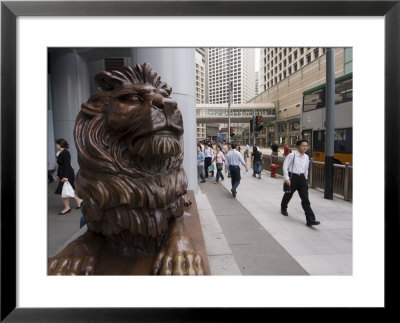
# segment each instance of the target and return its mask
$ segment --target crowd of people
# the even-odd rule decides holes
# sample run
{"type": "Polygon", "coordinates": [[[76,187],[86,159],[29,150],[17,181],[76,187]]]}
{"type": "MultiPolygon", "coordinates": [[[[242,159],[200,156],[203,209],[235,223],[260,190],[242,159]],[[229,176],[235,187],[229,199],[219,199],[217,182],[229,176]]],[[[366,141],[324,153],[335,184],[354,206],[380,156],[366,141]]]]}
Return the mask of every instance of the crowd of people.
{"type": "MultiPolygon", "coordinates": [[[[240,145],[233,143],[228,143],[225,148],[220,144],[216,144],[214,149],[212,143],[208,142],[199,142],[197,146],[198,177],[201,183],[205,183],[207,177],[215,177],[214,184],[217,184],[225,178],[224,174],[231,178],[231,192],[233,197],[236,198],[237,190],[241,180],[240,166],[242,165],[248,173],[247,158],[251,157],[250,164],[253,171],[252,176],[261,179],[263,159],[261,150],[257,146],[253,146],[250,155],[250,147],[247,143],[243,156],[240,151],[240,145]]],[[[308,196],[308,178],[309,156],[307,155],[308,145],[308,141],[303,139],[296,142],[296,150],[292,151],[287,144],[283,143],[283,149],[284,163],[283,161],[284,192],[281,203],[281,214],[288,217],[287,206],[296,190],[301,198],[301,204],[305,213],[307,226],[312,226],[320,224],[315,218],[308,196]]],[[[271,156],[278,156],[279,151],[279,146],[276,140],[271,146],[271,156]]]]}
{"type": "MultiPolygon", "coordinates": [[[[233,197],[236,198],[237,190],[241,180],[240,166],[243,166],[248,173],[247,158],[251,157],[250,164],[253,171],[252,176],[261,179],[263,159],[261,150],[254,145],[250,155],[250,146],[247,144],[242,157],[241,146],[233,142],[227,144],[225,150],[222,145],[215,145],[215,151],[212,143],[207,142],[199,142],[197,146],[197,163],[198,177],[201,183],[205,183],[208,177],[215,177],[214,184],[219,184],[219,182],[224,180],[226,176],[231,179],[231,192],[233,197]]],[[[284,144],[284,150],[283,155],[285,159],[283,163],[284,193],[281,203],[281,214],[288,217],[287,207],[295,191],[298,191],[306,218],[307,226],[317,225],[321,222],[316,221],[308,196],[308,179],[309,157],[307,154],[308,146],[308,141],[303,139],[296,142],[296,150],[292,152],[288,146],[284,144]]],[[[76,204],[76,208],[79,209],[84,201],[75,194],[75,187],[74,182],[75,176],[70,154],[68,150],[69,146],[68,142],[64,139],[56,139],[57,158],[53,172],[55,173],[55,180],[59,182],[54,194],[60,194],[64,207],[57,215],[64,215],[71,212],[71,208],[69,202],[70,198],[74,199],[76,204]],[[71,191],[68,193],[67,188],[71,191]]],[[[276,141],[271,146],[272,156],[277,156],[279,151],[278,141],[276,141]]],[[[81,226],[84,225],[84,218],[81,218],[81,226]]]]}

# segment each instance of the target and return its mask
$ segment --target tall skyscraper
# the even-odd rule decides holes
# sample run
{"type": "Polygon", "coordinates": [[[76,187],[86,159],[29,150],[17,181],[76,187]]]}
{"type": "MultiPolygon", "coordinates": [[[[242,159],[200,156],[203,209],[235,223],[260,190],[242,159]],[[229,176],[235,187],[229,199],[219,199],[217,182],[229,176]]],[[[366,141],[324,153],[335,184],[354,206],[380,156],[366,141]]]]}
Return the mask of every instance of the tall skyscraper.
{"type": "MultiPolygon", "coordinates": [[[[207,81],[206,83],[208,72],[207,74],[206,58],[207,48],[196,48],[195,53],[196,78],[196,104],[203,104],[207,102],[207,81]]],[[[200,140],[206,138],[206,125],[197,123],[197,139],[200,140]]]]}
{"type": "Polygon", "coordinates": [[[232,84],[231,99],[231,103],[245,103],[255,96],[255,73],[254,69],[255,61],[255,48],[208,48],[208,69],[209,103],[228,103],[228,90],[229,78],[232,84]]]}
{"type": "Polygon", "coordinates": [[[261,75],[260,80],[260,92],[268,89],[282,81],[292,74],[304,67],[319,57],[325,52],[323,48],[303,48],[262,48],[260,54],[260,71],[261,75]]]}

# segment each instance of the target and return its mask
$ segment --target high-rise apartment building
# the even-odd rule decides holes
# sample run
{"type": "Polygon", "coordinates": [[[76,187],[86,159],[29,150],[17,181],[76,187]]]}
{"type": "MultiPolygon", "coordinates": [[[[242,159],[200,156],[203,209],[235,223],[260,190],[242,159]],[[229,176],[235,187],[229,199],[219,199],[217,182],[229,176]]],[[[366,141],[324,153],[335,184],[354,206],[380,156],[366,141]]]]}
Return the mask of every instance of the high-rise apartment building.
{"type": "Polygon", "coordinates": [[[231,94],[231,103],[245,103],[255,96],[255,73],[254,69],[255,63],[255,48],[208,48],[208,85],[209,103],[228,103],[228,86],[230,78],[232,87],[231,94]]]}
{"type": "Polygon", "coordinates": [[[321,56],[325,52],[324,48],[308,48],[303,47],[299,48],[262,48],[260,51],[260,70],[261,76],[260,80],[261,84],[261,91],[267,90],[280,82],[321,56]]]}
{"type": "MultiPolygon", "coordinates": [[[[202,104],[206,103],[207,96],[206,79],[207,72],[206,59],[206,55],[207,49],[203,48],[196,48],[195,53],[196,80],[196,104],[202,104]]],[[[206,124],[197,124],[197,139],[200,140],[206,138],[206,124]]]]}

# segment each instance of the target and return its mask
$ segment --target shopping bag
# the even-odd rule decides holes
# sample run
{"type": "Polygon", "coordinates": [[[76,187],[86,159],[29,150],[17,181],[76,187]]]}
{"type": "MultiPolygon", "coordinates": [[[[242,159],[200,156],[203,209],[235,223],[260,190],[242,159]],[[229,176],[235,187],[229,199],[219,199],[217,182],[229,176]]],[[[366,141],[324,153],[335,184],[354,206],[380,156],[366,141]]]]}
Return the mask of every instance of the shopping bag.
{"type": "Polygon", "coordinates": [[[74,190],[71,185],[67,180],[66,182],[64,182],[61,195],[62,198],[73,198],[75,195],[74,190]]]}
{"type": "Polygon", "coordinates": [[[208,172],[212,172],[214,169],[214,165],[210,165],[209,167],[208,165],[208,172]]]}

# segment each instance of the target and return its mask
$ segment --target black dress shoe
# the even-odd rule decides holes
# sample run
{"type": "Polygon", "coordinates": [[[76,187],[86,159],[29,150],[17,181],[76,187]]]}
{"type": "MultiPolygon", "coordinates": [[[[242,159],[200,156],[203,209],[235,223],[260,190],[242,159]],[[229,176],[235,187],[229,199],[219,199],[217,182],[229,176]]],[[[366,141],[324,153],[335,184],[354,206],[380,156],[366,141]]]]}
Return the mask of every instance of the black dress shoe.
{"type": "Polygon", "coordinates": [[[288,214],[287,210],[281,210],[281,214],[285,216],[288,216],[288,214]]]}
{"type": "Polygon", "coordinates": [[[237,193],[236,190],[231,189],[232,194],[235,199],[237,193]]]}
{"type": "Polygon", "coordinates": [[[306,225],[310,227],[314,225],[318,225],[321,223],[318,221],[307,221],[306,225]]]}
{"type": "Polygon", "coordinates": [[[56,215],[64,215],[70,212],[71,212],[71,207],[70,209],[64,212],[65,213],[60,212],[56,215]]]}

